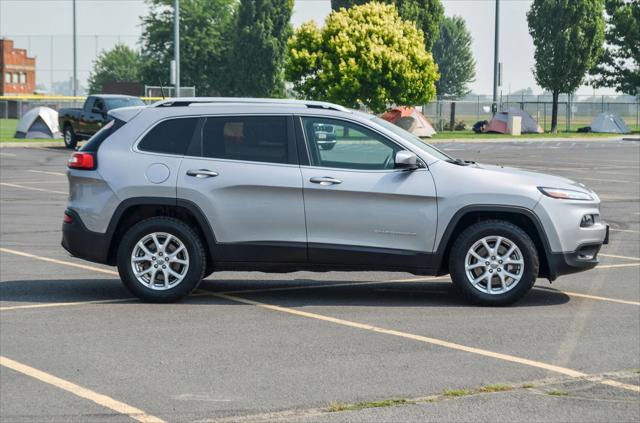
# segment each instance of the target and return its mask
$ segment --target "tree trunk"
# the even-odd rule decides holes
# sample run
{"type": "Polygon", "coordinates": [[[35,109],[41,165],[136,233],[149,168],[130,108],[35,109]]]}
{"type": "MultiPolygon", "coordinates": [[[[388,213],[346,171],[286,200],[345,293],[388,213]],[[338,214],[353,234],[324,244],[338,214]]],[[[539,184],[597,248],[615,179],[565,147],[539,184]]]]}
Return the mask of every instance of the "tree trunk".
{"type": "Polygon", "coordinates": [[[559,91],[557,90],[553,90],[552,99],[552,110],[551,129],[551,133],[555,134],[557,133],[558,115],[558,105],[559,91]]]}

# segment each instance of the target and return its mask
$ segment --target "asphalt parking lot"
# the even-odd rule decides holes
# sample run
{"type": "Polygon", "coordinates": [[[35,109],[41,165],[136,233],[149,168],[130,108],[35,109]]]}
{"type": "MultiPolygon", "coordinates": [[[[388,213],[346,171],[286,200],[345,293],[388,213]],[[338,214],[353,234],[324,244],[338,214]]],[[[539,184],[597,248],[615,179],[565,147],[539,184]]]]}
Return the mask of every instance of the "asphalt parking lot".
{"type": "Polygon", "coordinates": [[[578,141],[568,140],[555,142],[442,143],[438,146],[462,159],[510,165],[569,177],[592,187],[602,198],[602,215],[611,225],[611,242],[601,250],[601,265],[592,271],[563,277],[551,284],[541,278],[525,299],[508,308],[482,308],[465,305],[455,294],[448,277],[429,278],[397,273],[213,273],[187,301],[168,305],[143,304],[131,297],[118,280],[115,269],[76,260],[60,248],[60,227],[66,200],[66,150],[40,148],[0,148],[0,422],[117,422],[302,421],[306,422],[487,421],[636,422],[640,420],[640,141],[578,141]]]}

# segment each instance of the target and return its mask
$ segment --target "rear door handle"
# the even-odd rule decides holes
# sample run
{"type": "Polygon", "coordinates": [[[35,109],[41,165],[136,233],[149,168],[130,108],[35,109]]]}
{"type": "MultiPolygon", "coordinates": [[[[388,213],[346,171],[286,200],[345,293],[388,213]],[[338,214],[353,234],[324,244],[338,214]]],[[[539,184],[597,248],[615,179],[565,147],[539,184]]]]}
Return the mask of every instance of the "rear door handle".
{"type": "Polygon", "coordinates": [[[330,177],[312,177],[311,179],[310,177],[310,182],[319,184],[324,186],[338,184],[342,183],[342,181],[338,179],[330,177]]]}
{"type": "Polygon", "coordinates": [[[214,177],[218,176],[218,172],[213,171],[206,169],[191,169],[186,172],[187,176],[192,176],[198,178],[205,178],[214,177]]]}

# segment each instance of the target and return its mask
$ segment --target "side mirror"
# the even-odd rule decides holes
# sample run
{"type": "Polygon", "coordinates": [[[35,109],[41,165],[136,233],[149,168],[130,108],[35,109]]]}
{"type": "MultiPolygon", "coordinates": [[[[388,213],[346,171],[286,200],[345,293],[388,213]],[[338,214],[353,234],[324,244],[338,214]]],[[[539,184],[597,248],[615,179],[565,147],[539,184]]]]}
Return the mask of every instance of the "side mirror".
{"type": "Polygon", "coordinates": [[[395,158],[395,168],[398,169],[414,170],[418,168],[418,159],[416,154],[412,152],[405,150],[401,150],[396,153],[395,158]]]}

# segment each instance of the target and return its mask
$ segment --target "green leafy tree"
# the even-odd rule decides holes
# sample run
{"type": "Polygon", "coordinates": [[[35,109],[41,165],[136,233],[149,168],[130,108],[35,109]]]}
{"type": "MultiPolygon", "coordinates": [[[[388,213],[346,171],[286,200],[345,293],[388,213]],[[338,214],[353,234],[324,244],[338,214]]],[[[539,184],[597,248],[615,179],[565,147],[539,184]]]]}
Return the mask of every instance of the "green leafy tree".
{"type": "Polygon", "coordinates": [[[242,96],[267,97],[284,97],[284,76],[283,71],[287,40],[292,32],[290,22],[293,6],[293,0],[241,0],[238,12],[229,59],[229,65],[232,70],[233,78],[230,82],[233,95],[242,96]]]}
{"type": "Polygon", "coordinates": [[[529,29],[535,48],[535,63],[534,74],[538,85],[551,91],[553,100],[551,131],[557,133],[558,98],[560,93],[572,93],[583,83],[586,73],[596,65],[602,55],[604,38],[604,7],[603,0],[534,0],[530,10],[527,14],[529,29]]]}
{"type": "Polygon", "coordinates": [[[140,82],[140,74],[141,64],[140,55],[136,51],[124,44],[120,44],[115,45],[111,50],[101,52],[94,61],[93,67],[88,80],[90,93],[98,93],[102,92],[103,84],[110,82],[140,82]]]}
{"type": "Polygon", "coordinates": [[[591,73],[596,76],[592,83],[595,87],[612,87],[621,92],[632,95],[640,95],[640,1],[636,0],[629,1],[619,0],[606,0],[607,24],[605,31],[605,37],[606,47],[600,63],[591,73]]]}
{"type": "Polygon", "coordinates": [[[439,96],[464,96],[470,92],[468,84],[474,81],[475,75],[475,62],[471,48],[472,38],[467,28],[463,18],[455,16],[451,18],[445,17],[440,28],[439,37],[433,48],[433,55],[440,73],[440,78],[436,83],[436,91],[439,96]]]}
{"type": "MultiPolygon", "coordinates": [[[[431,51],[438,37],[441,22],[444,17],[444,9],[440,0],[382,0],[386,3],[395,5],[401,18],[412,21],[424,32],[425,47],[427,51],[431,51]]],[[[367,3],[372,0],[331,0],[332,9],[337,11],[341,8],[347,8],[367,3]]]]}
{"type": "MultiPolygon", "coordinates": [[[[198,95],[225,95],[229,93],[229,70],[227,66],[230,33],[236,8],[236,0],[181,0],[180,5],[180,26],[181,86],[195,86],[198,95]]],[[[147,0],[149,5],[149,14],[142,18],[143,33],[141,39],[143,63],[142,75],[147,85],[169,85],[170,71],[170,63],[174,55],[173,30],[173,0],[147,0]]]]}
{"type": "Polygon", "coordinates": [[[370,3],[332,12],[326,20],[323,28],[319,28],[314,22],[304,23],[289,40],[289,53],[285,69],[287,79],[293,82],[295,90],[304,97],[335,102],[350,107],[358,107],[360,102],[377,113],[384,111],[389,104],[408,105],[423,103],[432,99],[435,94],[435,82],[438,77],[437,68],[430,53],[425,50],[423,33],[411,22],[401,19],[395,6],[378,3],[370,3]]]}

